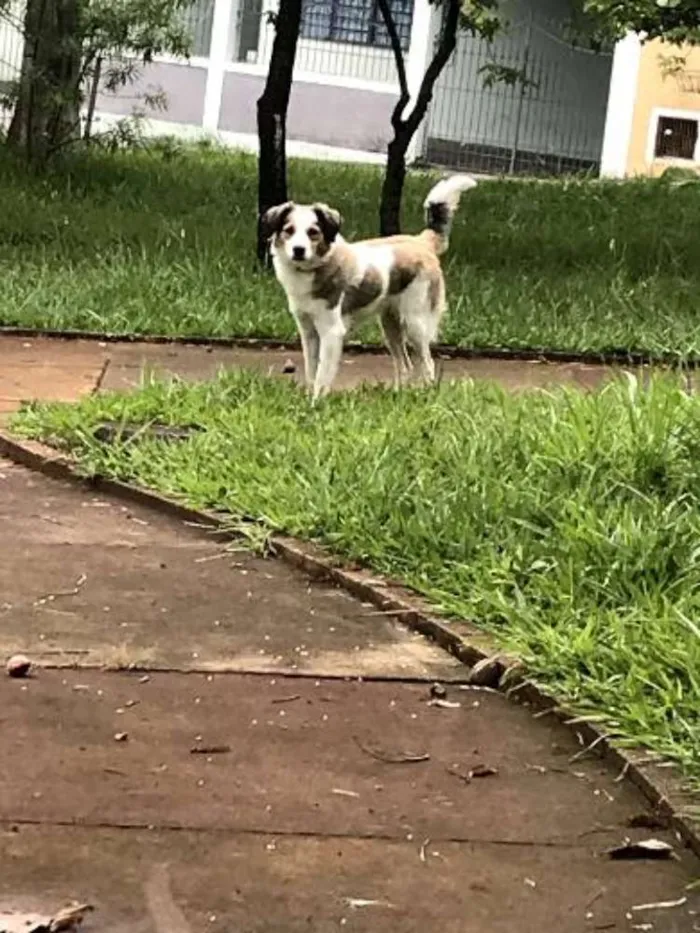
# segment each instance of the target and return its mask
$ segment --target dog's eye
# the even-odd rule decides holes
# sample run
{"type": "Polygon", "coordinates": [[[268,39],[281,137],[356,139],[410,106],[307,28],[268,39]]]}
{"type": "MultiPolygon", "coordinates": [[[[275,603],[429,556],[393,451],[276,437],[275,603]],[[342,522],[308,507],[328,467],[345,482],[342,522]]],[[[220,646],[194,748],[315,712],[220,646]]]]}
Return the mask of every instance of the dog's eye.
{"type": "Polygon", "coordinates": [[[320,236],[320,230],[317,228],[310,228],[307,230],[307,234],[310,240],[318,239],[320,236]]]}
{"type": "Polygon", "coordinates": [[[295,227],[290,225],[284,228],[283,232],[286,236],[290,237],[294,235],[295,231],[295,227]]]}

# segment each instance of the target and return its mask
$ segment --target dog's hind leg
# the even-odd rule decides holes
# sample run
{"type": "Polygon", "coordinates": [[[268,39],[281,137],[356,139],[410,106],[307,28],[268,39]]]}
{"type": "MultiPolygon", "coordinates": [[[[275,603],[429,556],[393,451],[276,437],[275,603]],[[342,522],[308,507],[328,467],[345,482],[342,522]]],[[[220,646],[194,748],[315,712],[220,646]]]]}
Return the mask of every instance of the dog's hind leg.
{"type": "Polygon", "coordinates": [[[386,344],[392,359],[394,371],[394,380],[395,388],[400,388],[409,375],[412,368],[412,363],[405,342],[405,336],[397,308],[390,305],[382,309],[380,316],[381,325],[386,344]]]}

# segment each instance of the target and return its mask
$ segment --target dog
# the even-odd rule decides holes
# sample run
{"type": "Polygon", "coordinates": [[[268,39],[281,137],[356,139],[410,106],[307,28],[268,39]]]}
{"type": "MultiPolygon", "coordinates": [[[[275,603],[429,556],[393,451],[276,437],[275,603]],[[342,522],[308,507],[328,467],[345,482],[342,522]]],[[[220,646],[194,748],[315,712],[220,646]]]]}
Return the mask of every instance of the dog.
{"type": "Polygon", "coordinates": [[[269,209],[262,217],[263,233],[268,239],[276,277],[286,292],[289,308],[296,321],[302,343],[306,383],[314,401],[330,391],[341,361],[344,338],[363,318],[376,313],[394,366],[395,385],[400,388],[413,368],[412,354],[417,361],[423,382],[430,385],[436,377],[431,350],[445,307],[445,285],[439,258],[448,248],[450,230],[462,193],[476,186],[476,181],[468,175],[455,175],[435,184],[424,202],[426,228],[418,235],[399,235],[350,243],[341,236],[342,216],[326,204],[298,205],[291,201],[269,209]]]}

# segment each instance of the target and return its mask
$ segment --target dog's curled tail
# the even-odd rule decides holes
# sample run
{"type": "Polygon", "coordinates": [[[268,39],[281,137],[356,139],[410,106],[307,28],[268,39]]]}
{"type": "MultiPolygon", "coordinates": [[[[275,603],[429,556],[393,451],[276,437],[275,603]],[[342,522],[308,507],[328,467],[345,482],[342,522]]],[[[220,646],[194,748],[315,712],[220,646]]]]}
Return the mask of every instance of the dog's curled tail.
{"type": "Polygon", "coordinates": [[[475,179],[469,175],[459,174],[446,178],[435,185],[429,193],[424,203],[426,219],[426,228],[425,232],[434,242],[435,250],[439,255],[447,251],[449,244],[449,236],[454,215],[459,206],[460,198],[462,193],[475,187],[477,183],[475,179]]]}

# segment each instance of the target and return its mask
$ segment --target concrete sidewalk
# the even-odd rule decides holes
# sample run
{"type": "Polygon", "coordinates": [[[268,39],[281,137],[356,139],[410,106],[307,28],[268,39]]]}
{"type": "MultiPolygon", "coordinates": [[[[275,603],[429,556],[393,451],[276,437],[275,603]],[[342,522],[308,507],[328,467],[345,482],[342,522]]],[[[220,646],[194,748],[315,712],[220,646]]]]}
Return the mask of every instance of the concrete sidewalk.
{"type": "Polygon", "coordinates": [[[49,912],[75,898],[98,908],[83,927],[87,931],[174,933],[201,931],[386,931],[409,933],[436,928],[449,933],[577,933],[588,930],[693,930],[698,902],[684,887],[700,873],[700,866],[664,829],[630,829],[641,816],[654,825],[643,798],[594,758],[575,759],[580,748],[569,731],[494,694],[462,687],[464,669],[438,648],[339,591],[314,584],[280,564],[223,548],[193,529],[140,508],[129,508],[5,463],[0,464],[0,573],[2,650],[6,655],[19,650],[44,664],[29,681],[0,678],[0,837],[2,841],[0,912],[11,907],[49,912]],[[617,863],[603,853],[624,838],[664,838],[678,850],[679,861],[617,863]],[[453,707],[430,706],[430,685],[440,680],[453,707]],[[636,912],[634,906],[686,897],[681,907],[636,912]]]}
{"type": "MultiPolygon", "coordinates": [[[[280,375],[288,358],[295,363],[297,372],[285,378],[300,379],[303,368],[300,352],[142,343],[107,343],[40,338],[27,339],[0,335],[0,418],[15,410],[22,401],[35,398],[49,400],[72,400],[96,389],[121,390],[138,386],[144,370],[159,373],[171,373],[186,379],[208,379],[223,367],[243,366],[280,375]]],[[[496,380],[509,389],[526,389],[561,383],[585,388],[595,388],[618,372],[616,368],[574,363],[561,364],[536,362],[456,359],[437,361],[445,378],[470,378],[496,380]]],[[[345,354],[337,384],[342,389],[364,382],[392,382],[392,370],[388,355],[345,354]]]]}

